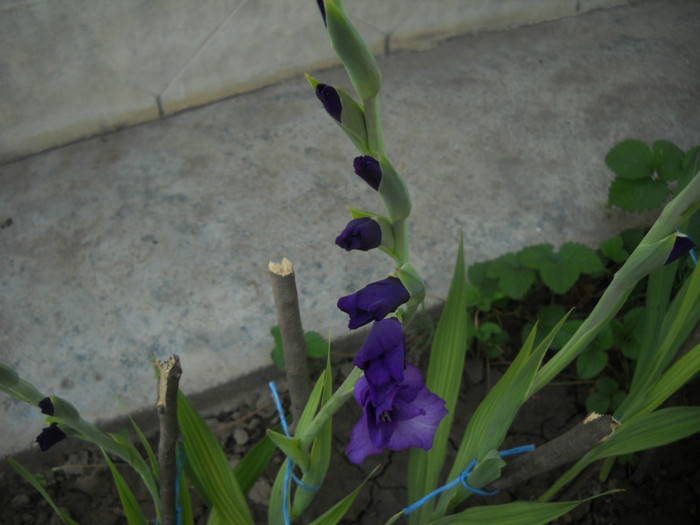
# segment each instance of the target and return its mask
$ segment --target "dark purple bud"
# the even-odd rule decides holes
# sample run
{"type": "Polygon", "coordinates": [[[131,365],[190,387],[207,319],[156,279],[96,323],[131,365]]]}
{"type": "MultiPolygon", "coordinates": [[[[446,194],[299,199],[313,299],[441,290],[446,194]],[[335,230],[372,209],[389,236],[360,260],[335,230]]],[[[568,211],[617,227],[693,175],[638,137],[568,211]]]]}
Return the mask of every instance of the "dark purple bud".
{"type": "Polygon", "coordinates": [[[335,240],[336,244],[347,251],[356,250],[366,251],[380,246],[382,238],[381,226],[373,219],[364,217],[351,220],[343,231],[335,240]]]}
{"type": "Polygon", "coordinates": [[[349,329],[355,329],[365,325],[372,321],[379,321],[395,310],[410,299],[410,295],[399,279],[395,277],[389,277],[383,280],[372,283],[353,294],[340,298],[337,304],[339,308],[350,316],[349,329]]]}
{"type": "Polygon", "coordinates": [[[403,381],[389,383],[380,389],[376,404],[372,399],[370,386],[366,376],[359,378],[354,390],[354,397],[363,409],[363,415],[352,431],[350,442],[346,450],[351,462],[361,464],[367,456],[377,454],[387,448],[396,451],[418,446],[428,451],[432,447],[435,433],[441,421],[448,412],[444,400],[426,388],[420,369],[412,365],[406,365],[403,381]]]}
{"type": "Polygon", "coordinates": [[[51,400],[48,396],[39,402],[38,405],[41,410],[42,413],[51,416],[55,415],[54,414],[54,408],[51,400]]]}
{"type": "Polygon", "coordinates": [[[44,428],[41,433],[36,439],[35,441],[39,444],[41,451],[46,451],[58,442],[66,438],[66,434],[58,427],[56,423],[52,423],[49,427],[44,428]]]}
{"type": "Polygon", "coordinates": [[[695,246],[693,242],[687,235],[681,234],[676,234],[674,245],[669,255],[664,264],[667,265],[671,263],[677,259],[690,252],[695,246]]]}
{"type": "Polygon", "coordinates": [[[335,88],[326,84],[318,83],[315,89],[316,96],[322,103],[325,109],[336,121],[341,122],[342,106],[341,100],[339,95],[335,88]]]}
{"type": "Polygon", "coordinates": [[[382,387],[390,382],[399,382],[403,380],[405,364],[405,339],[401,323],[398,319],[389,318],[375,322],[368,337],[354,360],[354,364],[359,368],[365,371],[365,376],[370,385],[370,392],[373,398],[373,403],[377,404],[377,388],[382,387]]]}
{"type": "Polygon", "coordinates": [[[353,162],[355,173],[368,183],[374,190],[378,191],[382,178],[382,172],[378,161],[373,157],[365,155],[356,157],[353,162]]]}
{"type": "Polygon", "coordinates": [[[317,0],[317,2],[318,6],[323,18],[324,23],[327,27],[326,18],[326,14],[324,0],[317,0]]]}

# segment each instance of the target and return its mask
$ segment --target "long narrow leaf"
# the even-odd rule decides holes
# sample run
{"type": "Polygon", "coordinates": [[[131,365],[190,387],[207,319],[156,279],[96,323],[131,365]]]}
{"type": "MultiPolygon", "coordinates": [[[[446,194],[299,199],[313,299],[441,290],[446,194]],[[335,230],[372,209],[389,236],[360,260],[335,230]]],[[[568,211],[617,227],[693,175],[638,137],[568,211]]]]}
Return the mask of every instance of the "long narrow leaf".
{"type": "Polygon", "coordinates": [[[216,509],[219,518],[223,523],[250,524],[254,523],[251,514],[240,487],[224,453],[214,435],[183,393],[178,392],[178,418],[181,431],[185,439],[184,446],[188,460],[188,464],[196,476],[207,497],[216,509]]]}
{"type": "Polygon", "coordinates": [[[343,517],[349,509],[366,482],[374,475],[381,465],[377,465],[367,477],[363,480],[361,484],[348,495],[341,500],[317,519],[310,523],[310,525],[336,525],[343,517]]]}
{"type": "Polygon", "coordinates": [[[147,521],[143,513],[133,492],[111,460],[105,450],[101,450],[108,464],[115,482],[120,498],[126,519],[130,525],[147,525],[147,521]]]}
{"type": "Polygon", "coordinates": [[[37,478],[24,468],[24,467],[11,457],[6,457],[7,460],[13,468],[39,492],[49,504],[59,517],[68,525],[79,525],[76,521],[71,518],[59,508],[37,478]]]}
{"type": "MultiPolygon", "coordinates": [[[[410,450],[408,473],[408,493],[409,501],[416,501],[436,488],[440,472],[445,459],[447,444],[462,379],[467,342],[468,318],[466,304],[466,277],[462,238],[460,237],[456,262],[452,281],[445,306],[433,340],[426,382],[427,387],[445,400],[448,413],[441,423],[436,433],[431,450],[414,449],[410,450]]],[[[432,509],[432,502],[409,519],[412,524],[424,522],[432,509]]]]}

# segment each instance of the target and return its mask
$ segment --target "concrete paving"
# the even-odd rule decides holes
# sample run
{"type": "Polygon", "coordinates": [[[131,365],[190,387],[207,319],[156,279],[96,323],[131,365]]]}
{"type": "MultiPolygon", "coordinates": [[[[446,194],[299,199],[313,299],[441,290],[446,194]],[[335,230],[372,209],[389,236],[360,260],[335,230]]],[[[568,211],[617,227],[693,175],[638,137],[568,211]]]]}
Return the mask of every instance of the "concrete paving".
{"type": "MultiPolygon", "coordinates": [[[[288,257],[295,265],[305,328],[341,339],[348,334],[346,317],[335,308],[336,299],[386,275],[393,267],[380,253],[345,253],[332,243],[349,218],[345,205],[381,210],[377,195],[352,173],[353,148],[319,105],[304,78],[299,78],[167,118],[56,149],[0,167],[0,223],[0,250],[5,264],[0,283],[0,358],[45,392],[68,397],[88,419],[106,421],[122,414],[116,395],[133,411],[153,404],[155,396],[150,358],[179,353],[183,366],[182,388],[188,392],[204,391],[268,366],[272,342],[268,331],[276,322],[267,272],[267,261],[288,257]]],[[[429,284],[428,304],[437,304],[446,294],[460,232],[464,232],[466,254],[469,264],[535,243],[577,241],[593,245],[626,227],[644,222],[645,218],[606,209],[607,188],[613,177],[602,161],[611,146],[625,138],[668,139],[686,149],[700,142],[700,3],[693,0],[647,1],[509,31],[457,38],[426,52],[399,52],[379,59],[384,76],[382,103],[389,156],[407,180],[415,203],[410,225],[412,262],[429,284]]],[[[0,454],[26,449],[42,426],[40,410],[0,397],[0,454]]],[[[342,69],[315,73],[324,82],[348,86],[342,69]]]]}

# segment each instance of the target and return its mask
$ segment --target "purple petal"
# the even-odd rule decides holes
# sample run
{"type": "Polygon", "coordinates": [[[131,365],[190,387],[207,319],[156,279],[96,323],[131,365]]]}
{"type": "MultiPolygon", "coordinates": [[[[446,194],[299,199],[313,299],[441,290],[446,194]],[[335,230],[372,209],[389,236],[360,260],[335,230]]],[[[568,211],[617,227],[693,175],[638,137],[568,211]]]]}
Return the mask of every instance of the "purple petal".
{"type": "Polygon", "coordinates": [[[353,294],[340,298],[338,302],[338,308],[350,315],[349,328],[354,329],[361,327],[373,320],[379,321],[395,310],[410,299],[410,295],[399,279],[393,276],[371,284],[353,294]]]}
{"type": "Polygon", "coordinates": [[[367,424],[367,415],[365,412],[361,418],[352,430],[349,444],[346,449],[349,459],[352,463],[361,464],[367,456],[374,455],[381,453],[383,449],[374,446],[369,437],[369,432],[367,424]]]}
{"type": "Polygon", "coordinates": [[[357,156],[352,163],[356,174],[368,183],[374,190],[378,191],[382,178],[382,173],[378,160],[370,156],[357,156]]]}
{"type": "Polygon", "coordinates": [[[352,219],[343,231],[335,240],[336,244],[347,251],[354,250],[368,251],[381,245],[382,234],[380,225],[374,220],[368,217],[352,219]]]}
{"type": "Polygon", "coordinates": [[[403,378],[403,371],[405,363],[405,339],[402,328],[401,322],[394,318],[390,318],[375,322],[369,335],[355,359],[354,364],[365,371],[365,376],[372,387],[379,387],[391,381],[400,382],[403,378]]]}
{"type": "Polygon", "coordinates": [[[322,103],[325,109],[336,121],[341,122],[342,106],[340,97],[335,88],[326,84],[318,83],[315,89],[316,95],[322,103]]]}

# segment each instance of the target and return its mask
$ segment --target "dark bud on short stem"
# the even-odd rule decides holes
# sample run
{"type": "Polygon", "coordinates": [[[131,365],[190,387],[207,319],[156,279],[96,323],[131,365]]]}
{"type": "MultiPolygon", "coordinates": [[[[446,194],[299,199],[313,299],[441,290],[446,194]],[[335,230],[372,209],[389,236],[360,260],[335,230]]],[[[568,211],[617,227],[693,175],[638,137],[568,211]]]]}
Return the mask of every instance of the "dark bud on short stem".
{"type": "Polygon", "coordinates": [[[38,405],[42,413],[50,416],[54,416],[54,409],[53,404],[50,398],[47,397],[39,401],[38,405]]]}
{"type": "Polygon", "coordinates": [[[366,155],[356,157],[353,162],[355,173],[368,183],[374,190],[378,191],[382,180],[382,173],[378,160],[370,156],[366,155]]]}
{"type": "Polygon", "coordinates": [[[347,251],[355,250],[366,251],[380,246],[382,241],[382,234],[380,225],[374,220],[366,217],[351,220],[343,231],[335,240],[336,244],[347,251]]]}
{"type": "Polygon", "coordinates": [[[39,436],[38,435],[35,441],[39,444],[41,451],[46,451],[58,442],[66,438],[66,434],[58,427],[56,423],[52,423],[49,427],[44,428],[39,436]]]}
{"type": "Polygon", "coordinates": [[[322,103],[325,109],[336,121],[341,122],[342,106],[341,100],[339,95],[335,88],[326,84],[318,83],[315,89],[315,93],[317,97],[322,103]]]}
{"type": "Polygon", "coordinates": [[[692,240],[687,236],[683,234],[677,234],[675,240],[674,245],[669,255],[664,264],[667,265],[690,252],[695,246],[692,240]]]}

